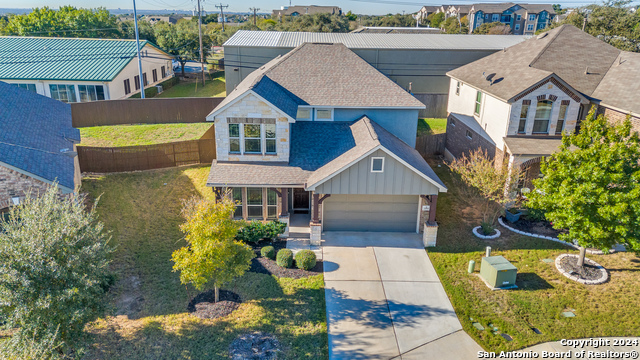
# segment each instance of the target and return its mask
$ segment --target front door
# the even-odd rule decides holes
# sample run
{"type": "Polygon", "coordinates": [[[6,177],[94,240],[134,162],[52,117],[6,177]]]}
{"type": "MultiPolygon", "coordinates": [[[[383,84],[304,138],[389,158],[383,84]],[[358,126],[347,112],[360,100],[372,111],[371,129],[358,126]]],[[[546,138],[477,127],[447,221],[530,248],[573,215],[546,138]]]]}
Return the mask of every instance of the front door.
{"type": "Polygon", "coordinates": [[[308,192],[301,188],[293,188],[293,208],[294,212],[304,213],[308,213],[310,208],[310,196],[308,192]]]}

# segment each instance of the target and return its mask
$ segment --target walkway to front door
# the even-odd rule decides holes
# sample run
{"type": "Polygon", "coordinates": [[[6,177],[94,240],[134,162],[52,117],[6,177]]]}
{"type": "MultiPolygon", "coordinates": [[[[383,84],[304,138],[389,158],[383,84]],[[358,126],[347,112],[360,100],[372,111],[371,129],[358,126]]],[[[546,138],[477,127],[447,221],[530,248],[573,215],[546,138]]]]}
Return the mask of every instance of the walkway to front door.
{"type": "Polygon", "coordinates": [[[323,259],[330,359],[475,359],[481,348],[464,332],[451,304],[425,251],[419,233],[326,232],[323,237],[323,259]]]}

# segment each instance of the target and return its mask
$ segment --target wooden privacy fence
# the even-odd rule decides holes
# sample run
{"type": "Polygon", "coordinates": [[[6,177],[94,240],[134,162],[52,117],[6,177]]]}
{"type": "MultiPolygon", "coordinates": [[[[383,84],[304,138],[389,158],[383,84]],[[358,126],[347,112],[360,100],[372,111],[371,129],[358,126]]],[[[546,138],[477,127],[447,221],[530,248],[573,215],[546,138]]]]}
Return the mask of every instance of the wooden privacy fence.
{"type": "Polygon", "coordinates": [[[122,147],[99,147],[77,146],[78,156],[81,171],[102,173],[121,172],[154,169],[204,163],[209,164],[215,159],[216,155],[213,125],[201,139],[150,145],[146,145],[122,147]]]}
{"type": "Polygon", "coordinates": [[[203,122],[207,116],[225,97],[205,97],[203,98],[159,98],[110,100],[71,104],[73,126],[76,128],[85,127],[132,124],[192,123],[203,122]]]}
{"type": "Polygon", "coordinates": [[[444,153],[446,138],[446,132],[441,134],[425,135],[417,137],[415,149],[423,156],[429,156],[444,153]]]}

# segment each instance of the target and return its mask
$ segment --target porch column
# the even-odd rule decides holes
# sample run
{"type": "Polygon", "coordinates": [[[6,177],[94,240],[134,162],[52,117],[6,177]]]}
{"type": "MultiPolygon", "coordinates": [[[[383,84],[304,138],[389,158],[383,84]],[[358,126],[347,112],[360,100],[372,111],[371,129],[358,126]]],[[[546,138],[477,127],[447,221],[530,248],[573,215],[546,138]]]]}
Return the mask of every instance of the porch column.
{"type": "Polygon", "coordinates": [[[246,187],[242,187],[241,189],[242,201],[242,215],[245,220],[248,218],[247,196],[247,189],[246,187]]]}
{"type": "Polygon", "coordinates": [[[431,224],[435,223],[436,211],[437,201],[438,195],[431,195],[430,197],[429,206],[430,204],[429,217],[428,222],[431,224]]]}
{"type": "Polygon", "coordinates": [[[281,211],[280,216],[287,216],[288,214],[288,189],[286,188],[282,188],[280,189],[281,195],[281,202],[282,200],[281,211]]]}
{"type": "Polygon", "coordinates": [[[312,221],[315,223],[319,223],[319,200],[320,202],[319,194],[315,193],[313,195],[313,216],[312,221]]]}

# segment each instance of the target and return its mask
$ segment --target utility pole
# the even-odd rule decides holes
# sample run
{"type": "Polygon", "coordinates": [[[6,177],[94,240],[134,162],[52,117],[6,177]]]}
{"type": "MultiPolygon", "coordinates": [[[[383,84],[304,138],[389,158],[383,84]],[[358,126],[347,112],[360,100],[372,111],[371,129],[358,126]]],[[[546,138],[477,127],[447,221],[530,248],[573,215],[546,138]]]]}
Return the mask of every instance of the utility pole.
{"type": "Polygon", "coordinates": [[[255,24],[257,24],[256,17],[256,12],[260,10],[260,8],[251,8],[249,9],[253,11],[253,18],[254,26],[258,26],[255,24]]]}
{"type": "Polygon", "coordinates": [[[145,99],[144,83],[142,67],[141,58],[138,27],[137,13],[136,9],[135,0],[133,0],[134,19],[135,33],[137,50],[137,54],[139,71],[139,79],[141,91],[141,99],[145,99]]]}
{"type": "Polygon", "coordinates": [[[198,22],[199,38],[200,56],[201,70],[202,74],[203,86],[205,85],[205,76],[204,63],[203,44],[202,35],[202,31],[201,24],[202,26],[201,11],[201,7],[200,0],[198,0],[198,22]]]}
{"type": "Polygon", "coordinates": [[[587,18],[585,14],[585,17],[583,21],[582,31],[584,32],[586,27],[587,22],[587,18]]]}
{"type": "Polygon", "coordinates": [[[215,5],[216,8],[220,8],[222,24],[222,32],[224,32],[224,25],[225,21],[223,9],[229,7],[229,5],[222,5],[222,3],[219,4],[221,5],[215,5]]]}

